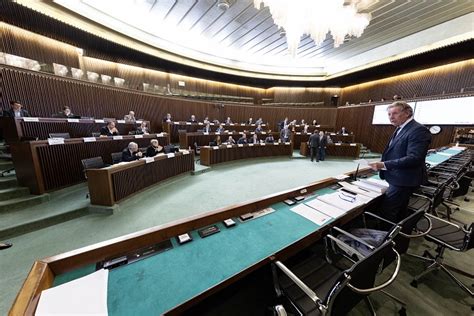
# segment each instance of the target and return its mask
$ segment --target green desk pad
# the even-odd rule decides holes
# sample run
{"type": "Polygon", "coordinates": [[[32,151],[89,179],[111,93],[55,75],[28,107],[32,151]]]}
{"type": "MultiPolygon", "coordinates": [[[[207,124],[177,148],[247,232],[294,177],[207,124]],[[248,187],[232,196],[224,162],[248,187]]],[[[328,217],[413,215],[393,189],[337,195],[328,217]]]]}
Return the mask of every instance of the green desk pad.
{"type": "MultiPolygon", "coordinates": [[[[271,206],[275,212],[244,223],[238,221],[235,227],[227,228],[221,223],[217,224],[221,232],[202,239],[195,230],[191,234],[193,241],[179,246],[176,241],[172,239],[173,249],[131,264],[119,267],[110,271],[108,282],[108,309],[109,315],[158,315],[200,294],[262,260],[320,229],[318,225],[291,211],[289,206],[281,202],[271,206]]],[[[95,271],[95,265],[89,265],[55,277],[54,286],[58,285],[91,273],[95,271]]],[[[314,192],[319,195],[335,192],[331,189],[325,188],[314,192]]],[[[305,202],[316,197],[306,198],[305,202]]]]}
{"type": "Polygon", "coordinates": [[[441,155],[438,153],[444,153],[452,155],[455,155],[463,151],[461,150],[448,148],[439,152],[432,154],[426,157],[426,161],[432,164],[436,164],[436,165],[446,161],[447,160],[451,158],[451,156],[441,155]]]}

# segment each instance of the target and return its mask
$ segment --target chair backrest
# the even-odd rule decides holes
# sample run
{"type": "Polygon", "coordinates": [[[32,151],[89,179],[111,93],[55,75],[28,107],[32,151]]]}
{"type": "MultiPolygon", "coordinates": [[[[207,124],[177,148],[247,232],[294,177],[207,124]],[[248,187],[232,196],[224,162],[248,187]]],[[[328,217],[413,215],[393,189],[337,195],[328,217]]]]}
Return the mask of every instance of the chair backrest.
{"type": "Polygon", "coordinates": [[[101,156],[99,156],[97,157],[82,159],[81,161],[83,168],[84,171],[88,169],[90,169],[103,168],[105,165],[103,160],[101,156]]]}
{"type": "Polygon", "coordinates": [[[176,152],[174,145],[169,144],[169,145],[164,146],[164,153],[171,153],[176,152]]]}
{"type": "Polygon", "coordinates": [[[100,137],[101,136],[100,132],[93,132],[91,133],[92,137],[100,137]]]}
{"type": "Polygon", "coordinates": [[[375,279],[381,268],[384,264],[384,261],[394,253],[392,247],[394,242],[390,241],[386,241],[369,255],[355,263],[352,267],[344,271],[332,288],[332,289],[324,300],[326,306],[328,306],[328,315],[344,315],[346,314],[365,297],[371,293],[363,294],[356,293],[348,287],[348,283],[357,288],[362,289],[366,289],[374,287],[375,279]],[[346,277],[346,275],[350,277],[350,281],[346,277]]]}
{"type": "Polygon", "coordinates": [[[122,152],[114,152],[116,153],[111,153],[112,162],[113,164],[120,163],[122,160],[122,152]]]}
{"type": "Polygon", "coordinates": [[[49,138],[59,138],[70,139],[70,134],[68,133],[49,133],[49,138]]]}
{"type": "Polygon", "coordinates": [[[471,224],[468,229],[468,234],[467,232],[465,239],[466,237],[466,251],[471,249],[474,248],[474,240],[473,236],[474,232],[474,223],[471,223],[471,224]]]}
{"type": "MultiPolygon", "coordinates": [[[[425,213],[424,210],[417,210],[407,217],[398,223],[401,228],[400,232],[409,236],[413,231],[422,218],[425,213]]],[[[401,234],[397,234],[394,239],[395,245],[395,249],[401,254],[406,252],[409,246],[410,238],[406,237],[401,234]]]]}

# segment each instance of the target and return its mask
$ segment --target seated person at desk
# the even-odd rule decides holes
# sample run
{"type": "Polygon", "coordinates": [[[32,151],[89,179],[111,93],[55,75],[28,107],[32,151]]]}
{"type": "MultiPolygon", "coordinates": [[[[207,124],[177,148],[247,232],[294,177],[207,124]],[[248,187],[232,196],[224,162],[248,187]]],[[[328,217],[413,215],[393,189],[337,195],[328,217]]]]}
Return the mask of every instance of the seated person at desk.
{"type": "Polygon", "coordinates": [[[222,144],[221,139],[220,135],[219,137],[218,135],[215,140],[210,142],[209,145],[210,146],[218,146],[222,144]]]}
{"type": "Polygon", "coordinates": [[[138,135],[147,134],[145,135],[149,134],[149,129],[146,122],[144,121],[142,121],[141,125],[137,128],[136,133],[138,135]]]}
{"type": "Polygon", "coordinates": [[[248,143],[246,134],[244,133],[241,138],[238,138],[240,139],[236,142],[239,144],[246,144],[248,143]]]}
{"type": "Polygon", "coordinates": [[[337,133],[340,134],[344,134],[342,135],[346,134],[349,134],[349,131],[343,126],[339,132],[337,133]]]}
{"type": "Polygon", "coordinates": [[[304,119],[301,119],[301,121],[300,125],[305,125],[306,123],[304,119]]]}
{"type": "Polygon", "coordinates": [[[53,117],[58,118],[67,118],[76,117],[71,111],[70,107],[68,106],[64,106],[62,110],[63,111],[61,111],[57,113],[53,114],[53,117]]]}
{"type": "Polygon", "coordinates": [[[289,142],[290,140],[291,133],[288,127],[288,125],[287,125],[281,130],[280,134],[280,138],[281,142],[289,142]]]}
{"type": "Polygon", "coordinates": [[[256,125],[260,125],[263,124],[263,119],[260,117],[255,123],[256,125]]]}
{"type": "Polygon", "coordinates": [[[3,111],[3,116],[8,117],[28,117],[30,116],[27,110],[23,109],[22,108],[22,104],[17,101],[10,101],[11,108],[9,110],[3,111]]]}
{"type": "Polygon", "coordinates": [[[259,144],[260,142],[258,138],[258,135],[257,134],[253,134],[253,135],[249,143],[254,144],[259,144]]]}
{"type": "Polygon", "coordinates": [[[204,124],[209,124],[210,122],[209,118],[210,117],[206,116],[203,121],[204,124]]]}
{"type": "Polygon", "coordinates": [[[259,123],[256,129],[255,128],[255,133],[259,133],[263,132],[263,129],[259,123]]]}
{"type": "Polygon", "coordinates": [[[163,151],[163,146],[160,146],[158,140],[156,139],[152,139],[150,142],[150,146],[147,147],[146,152],[146,157],[153,157],[159,153],[162,153],[163,151]]]}
{"type": "Polygon", "coordinates": [[[196,119],[195,115],[191,115],[190,119],[186,122],[194,123],[197,123],[198,121],[196,119]]]}
{"type": "Polygon", "coordinates": [[[225,143],[228,145],[235,145],[236,143],[232,136],[229,136],[229,137],[225,143]]]}
{"type": "Polygon", "coordinates": [[[142,152],[139,151],[138,144],[134,142],[130,142],[128,145],[128,147],[122,151],[122,161],[124,162],[128,162],[132,161],[137,160],[143,156],[142,152]]]}
{"type": "Polygon", "coordinates": [[[225,131],[223,124],[220,124],[218,128],[217,128],[215,132],[217,133],[221,133],[225,131]]]}
{"type": "Polygon", "coordinates": [[[124,117],[124,121],[127,123],[135,123],[136,120],[134,111],[129,111],[129,114],[125,115],[124,117]]]}
{"type": "Polygon", "coordinates": [[[271,132],[271,130],[269,130],[269,134],[265,139],[265,143],[274,143],[274,141],[275,141],[273,136],[271,132]]]}
{"type": "Polygon", "coordinates": [[[170,113],[167,113],[165,117],[163,118],[163,122],[172,122],[172,117],[170,113]]]}
{"type": "Polygon", "coordinates": [[[303,127],[303,133],[307,134],[308,132],[309,125],[308,124],[304,124],[303,127]]]}
{"type": "Polygon", "coordinates": [[[282,121],[278,123],[278,125],[279,131],[283,130],[284,127],[288,125],[288,117],[284,117],[286,118],[282,121]]]}
{"type": "Polygon", "coordinates": [[[119,133],[116,127],[115,126],[115,122],[113,121],[109,121],[106,126],[102,127],[100,131],[100,135],[103,136],[112,136],[119,135],[119,133]]]}
{"type": "Polygon", "coordinates": [[[208,133],[212,132],[209,121],[205,126],[203,130],[203,133],[208,133]]]}
{"type": "Polygon", "coordinates": [[[225,124],[232,124],[233,123],[230,117],[227,117],[227,118],[224,123],[225,124]]]}
{"type": "Polygon", "coordinates": [[[312,125],[318,125],[318,123],[316,119],[315,119],[312,121],[312,125]]]}
{"type": "Polygon", "coordinates": [[[247,122],[248,125],[254,124],[253,119],[251,116],[247,122]]]}

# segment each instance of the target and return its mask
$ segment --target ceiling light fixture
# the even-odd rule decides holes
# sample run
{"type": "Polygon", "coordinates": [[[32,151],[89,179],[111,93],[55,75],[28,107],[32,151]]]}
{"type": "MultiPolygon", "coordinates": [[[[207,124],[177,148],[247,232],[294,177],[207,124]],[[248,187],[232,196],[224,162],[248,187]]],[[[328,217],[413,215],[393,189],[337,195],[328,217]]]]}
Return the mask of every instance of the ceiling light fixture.
{"type": "Polygon", "coordinates": [[[226,0],[218,0],[217,5],[218,8],[224,11],[225,11],[230,8],[230,3],[226,0]]]}
{"type": "Polygon", "coordinates": [[[262,4],[269,9],[275,24],[286,31],[286,35],[289,53],[295,58],[297,50],[302,35],[307,34],[312,38],[316,45],[320,45],[325,40],[328,33],[332,35],[334,42],[334,47],[337,47],[343,43],[346,35],[360,37],[369,23],[371,18],[370,14],[364,14],[358,13],[358,8],[362,3],[366,4],[373,0],[350,0],[348,5],[345,5],[345,0],[254,0],[254,4],[255,8],[260,9],[262,4]]]}

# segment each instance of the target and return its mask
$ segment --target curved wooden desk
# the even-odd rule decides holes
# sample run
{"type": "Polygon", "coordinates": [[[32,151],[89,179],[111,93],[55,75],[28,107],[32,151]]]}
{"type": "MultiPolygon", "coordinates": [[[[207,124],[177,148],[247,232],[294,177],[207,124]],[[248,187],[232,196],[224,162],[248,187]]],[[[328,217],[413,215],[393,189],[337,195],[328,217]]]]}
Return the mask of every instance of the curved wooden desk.
{"type": "Polygon", "coordinates": [[[117,202],[146,188],[159,182],[177,175],[194,170],[194,156],[193,152],[183,151],[182,152],[169,154],[160,154],[154,157],[146,158],[131,162],[126,162],[99,169],[92,169],[86,170],[91,203],[95,205],[112,206],[117,202]]]}
{"type": "Polygon", "coordinates": [[[291,143],[276,143],[274,144],[261,144],[225,145],[209,147],[211,146],[203,146],[200,150],[201,164],[206,166],[234,160],[251,158],[277,156],[292,156],[293,151],[291,143]]]}

